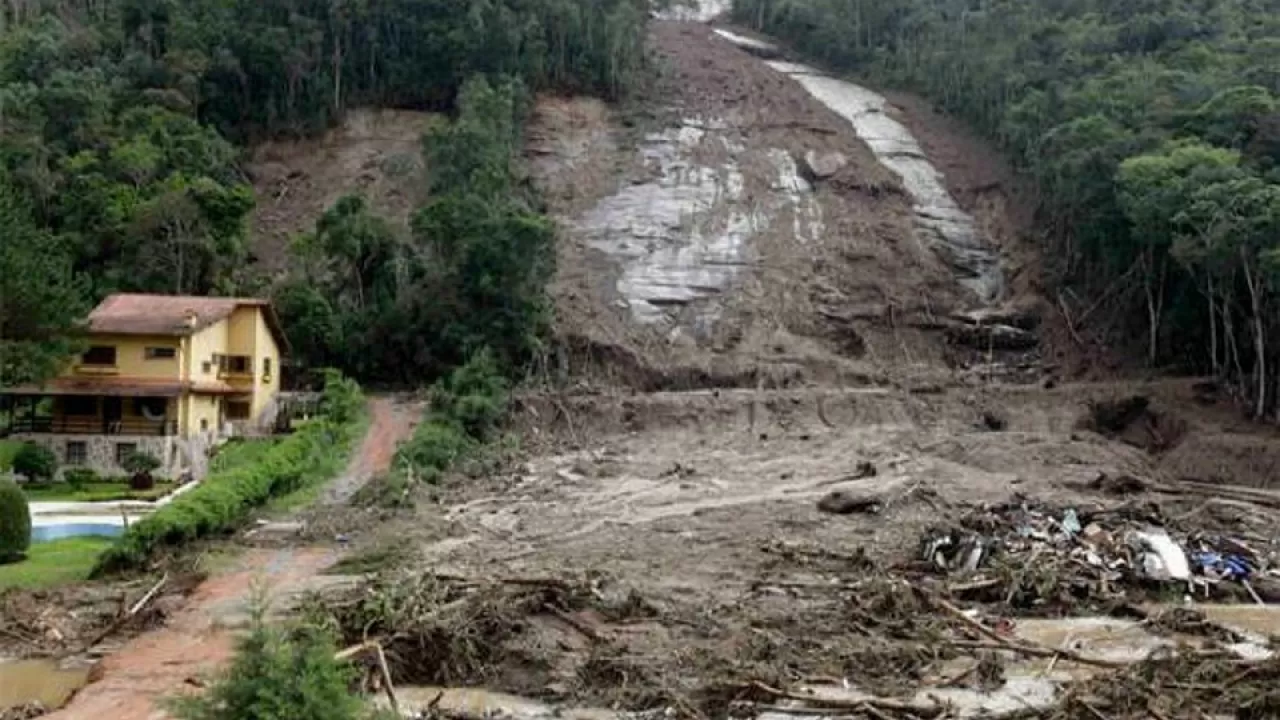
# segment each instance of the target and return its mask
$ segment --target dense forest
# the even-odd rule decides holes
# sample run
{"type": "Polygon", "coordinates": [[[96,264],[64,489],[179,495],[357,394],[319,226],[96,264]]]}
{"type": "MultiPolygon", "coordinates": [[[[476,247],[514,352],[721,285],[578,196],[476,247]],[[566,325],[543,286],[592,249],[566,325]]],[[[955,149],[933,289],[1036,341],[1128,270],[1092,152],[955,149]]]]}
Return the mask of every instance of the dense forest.
{"type": "Polygon", "coordinates": [[[303,364],[335,364],[363,379],[418,380],[438,374],[486,344],[509,366],[528,362],[545,323],[541,286],[550,272],[550,229],[511,159],[530,92],[552,89],[618,97],[641,71],[649,0],[41,0],[6,3],[0,11],[0,261],[0,385],[42,378],[75,343],[73,321],[107,293],[119,290],[203,294],[264,293],[247,271],[246,221],[254,200],[240,167],[246,146],[263,138],[314,134],[337,122],[348,107],[369,106],[428,109],[447,112],[452,119],[425,133],[432,200],[415,215],[411,237],[399,238],[356,197],[344,199],[317,221],[315,232],[297,242],[299,274],[277,291],[303,364]]]}
{"type": "Polygon", "coordinates": [[[1080,316],[1100,306],[1115,310],[1119,321],[1109,339],[1141,338],[1140,351],[1151,366],[1215,374],[1233,383],[1256,415],[1272,413],[1280,406],[1280,64],[1280,1],[1262,0],[734,0],[736,19],[785,40],[820,62],[881,84],[918,90],[947,112],[963,117],[1005,148],[1040,190],[1039,227],[1055,278],[1080,316]]]}

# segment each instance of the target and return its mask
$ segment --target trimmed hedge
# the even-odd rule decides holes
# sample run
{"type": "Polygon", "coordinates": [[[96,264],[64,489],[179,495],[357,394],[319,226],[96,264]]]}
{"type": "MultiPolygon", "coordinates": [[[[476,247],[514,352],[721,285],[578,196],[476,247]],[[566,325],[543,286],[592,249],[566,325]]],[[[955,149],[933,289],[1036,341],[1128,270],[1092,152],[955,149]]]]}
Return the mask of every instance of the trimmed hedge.
{"type": "Polygon", "coordinates": [[[31,520],[28,502],[22,490],[13,481],[6,479],[0,479],[0,563],[10,562],[21,558],[29,548],[31,536],[31,520]]]}
{"type": "Polygon", "coordinates": [[[163,548],[180,546],[195,540],[233,531],[245,521],[250,511],[273,497],[287,494],[311,483],[329,478],[341,470],[359,429],[363,399],[356,383],[331,372],[326,379],[324,408],[328,411],[249,462],[220,470],[210,475],[198,486],[129,528],[123,536],[101,556],[93,573],[94,577],[145,566],[163,548]]]}

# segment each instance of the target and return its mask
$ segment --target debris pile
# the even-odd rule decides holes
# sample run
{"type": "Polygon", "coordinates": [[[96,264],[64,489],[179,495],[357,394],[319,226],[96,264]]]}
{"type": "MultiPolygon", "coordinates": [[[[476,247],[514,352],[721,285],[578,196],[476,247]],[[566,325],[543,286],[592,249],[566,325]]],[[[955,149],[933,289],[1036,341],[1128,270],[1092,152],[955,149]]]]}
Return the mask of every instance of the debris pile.
{"type": "Polygon", "coordinates": [[[1024,610],[1056,613],[1081,607],[1094,611],[1149,597],[1166,597],[1175,590],[1192,599],[1227,601],[1246,600],[1262,604],[1280,582],[1280,566],[1274,553],[1229,535],[1169,530],[1158,508],[1127,505],[1109,509],[1053,508],[1021,499],[968,513],[956,526],[932,529],[921,538],[920,559],[930,572],[965,576],[966,599],[1003,603],[1024,610]]]}
{"type": "Polygon", "coordinates": [[[602,577],[560,578],[467,578],[427,572],[419,574],[388,573],[374,577],[361,586],[304,599],[301,610],[310,623],[334,629],[344,643],[355,644],[378,638],[399,682],[442,685],[495,683],[512,690],[542,693],[559,680],[550,660],[558,653],[559,631],[573,634],[587,646],[607,640],[598,628],[599,624],[650,615],[654,612],[637,594],[611,585],[602,577]],[[552,625],[557,632],[545,632],[552,625]]]}

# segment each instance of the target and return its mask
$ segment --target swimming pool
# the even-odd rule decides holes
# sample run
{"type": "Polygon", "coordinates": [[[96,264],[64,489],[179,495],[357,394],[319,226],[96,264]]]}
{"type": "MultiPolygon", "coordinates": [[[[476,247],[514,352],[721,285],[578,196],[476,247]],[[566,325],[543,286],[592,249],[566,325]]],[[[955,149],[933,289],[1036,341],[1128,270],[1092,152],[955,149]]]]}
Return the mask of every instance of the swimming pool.
{"type": "Polygon", "coordinates": [[[123,534],[124,529],[121,524],[94,522],[71,522],[45,525],[39,525],[32,527],[31,543],[46,542],[66,538],[88,536],[115,537],[123,534]]]}

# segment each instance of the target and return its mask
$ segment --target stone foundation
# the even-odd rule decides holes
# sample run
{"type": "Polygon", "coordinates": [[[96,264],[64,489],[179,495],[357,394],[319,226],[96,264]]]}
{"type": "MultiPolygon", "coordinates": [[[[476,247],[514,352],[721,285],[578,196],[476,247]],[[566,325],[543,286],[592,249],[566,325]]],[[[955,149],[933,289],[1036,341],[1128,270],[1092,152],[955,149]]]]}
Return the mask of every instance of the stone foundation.
{"type": "Polygon", "coordinates": [[[118,444],[130,444],[135,446],[136,451],[152,455],[161,461],[161,466],[154,474],[164,477],[175,477],[187,466],[176,451],[177,438],[165,436],[43,434],[13,434],[12,439],[42,445],[52,450],[58,460],[60,474],[69,468],[78,467],[89,468],[104,476],[119,476],[129,474],[116,461],[118,444]],[[67,462],[67,443],[81,442],[85,444],[85,458],[83,463],[72,465],[67,462]]]}

